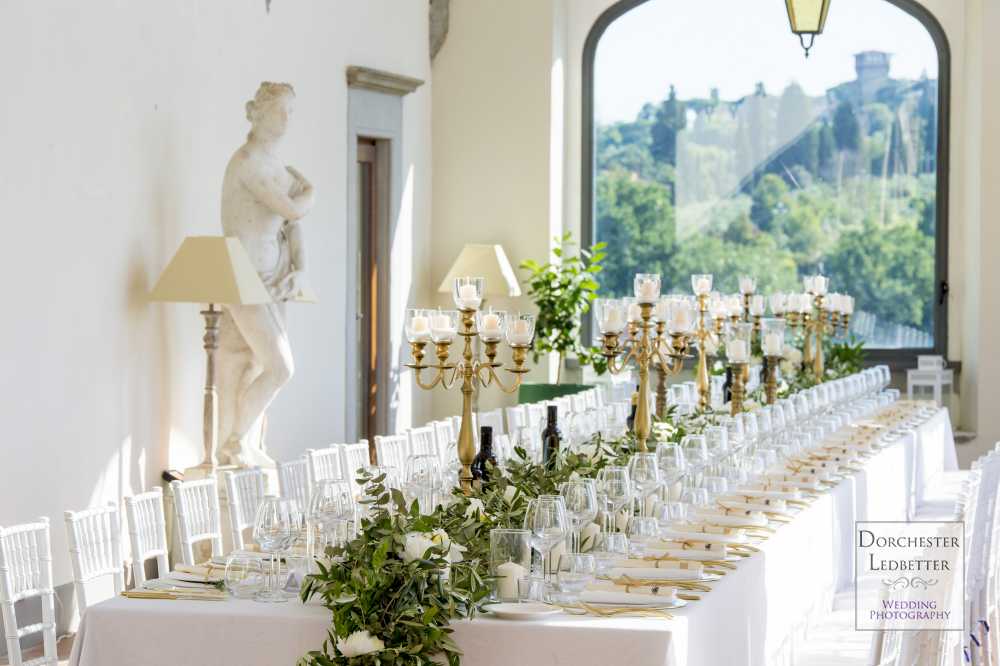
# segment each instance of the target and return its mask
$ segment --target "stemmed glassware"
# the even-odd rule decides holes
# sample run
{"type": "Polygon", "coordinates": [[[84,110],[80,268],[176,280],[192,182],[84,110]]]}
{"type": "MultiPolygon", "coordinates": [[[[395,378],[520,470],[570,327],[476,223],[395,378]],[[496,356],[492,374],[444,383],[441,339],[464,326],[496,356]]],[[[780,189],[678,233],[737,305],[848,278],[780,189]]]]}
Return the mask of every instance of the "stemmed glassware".
{"type": "Polygon", "coordinates": [[[628,468],[621,466],[607,466],[598,472],[598,490],[606,499],[611,514],[605,526],[607,532],[615,531],[618,516],[622,509],[633,500],[633,488],[628,468]]]}
{"type": "Polygon", "coordinates": [[[288,598],[278,585],[278,563],[276,555],[284,549],[290,541],[292,533],[292,518],[288,501],[274,496],[267,496],[261,502],[256,513],[253,536],[263,552],[269,553],[267,580],[265,587],[253,597],[258,602],[284,602],[288,598]]]}
{"type": "Polygon", "coordinates": [[[547,583],[550,581],[550,553],[556,545],[565,539],[570,527],[563,498],[555,495],[543,495],[529,501],[524,520],[524,529],[530,530],[532,546],[541,554],[543,566],[543,575],[547,583]]]}
{"type": "Polygon", "coordinates": [[[598,513],[596,486],[592,479],[582,479],[563,483],[560,487],[560,494],[564,500],[571,527],[569,551],[573,553],[581,552],[581,533],[584,527],[594,521],[598,513]]]}
{"type": "Polygon", "coordinates": [[[651,452],[641,452],[633,455],[629,462],[629,474],[633,485],[638,493],[640,504],[640,516],[647,516],[646,504],[647,499],[660,485],[660,471],[656,454],[651,452]]]}
{"type": "Polygon", "coordinates": [[[687,468],[683,452],[679,444],[672,442],[663,442],[658,445],[656,451],[657,463],[660,469],[660,475],[664,490],[664,499],[670,500],[673,493],[674,487],[682,478],[687,468]]]}

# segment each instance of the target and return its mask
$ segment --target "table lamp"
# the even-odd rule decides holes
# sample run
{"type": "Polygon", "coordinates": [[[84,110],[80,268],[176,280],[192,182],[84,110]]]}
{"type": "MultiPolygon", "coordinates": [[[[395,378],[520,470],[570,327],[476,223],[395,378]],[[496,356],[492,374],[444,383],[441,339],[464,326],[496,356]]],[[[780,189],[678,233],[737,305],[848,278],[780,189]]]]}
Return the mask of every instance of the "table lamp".
{"type": "Polygon", "coordinates": [[[214,469],[217,436],[218,398],[215,383],[215,352],[218,347],[219,320],[223,313],[216,305],[253,305],[271,302],[272,298],[251,262],[240,240],[234,237],[193,236],[185,239],[161,275],[150,295],[150,301],[197,303],[207,304],[207,309],[200,311],[205,319],[204,349],[206,354],[206,375],[203,412],[203,431],[205,458],[199,467],[214,469]]]}
{"type": "Polygon", "coordinates": [[[455,278],[473,276],[486,278],[484,295],[516,297],[521,296],[521,289],[513,269],[501,245],[497,244],[466,244],[455,261],[439,287],[438,293],[452,293],[455,278]]]}

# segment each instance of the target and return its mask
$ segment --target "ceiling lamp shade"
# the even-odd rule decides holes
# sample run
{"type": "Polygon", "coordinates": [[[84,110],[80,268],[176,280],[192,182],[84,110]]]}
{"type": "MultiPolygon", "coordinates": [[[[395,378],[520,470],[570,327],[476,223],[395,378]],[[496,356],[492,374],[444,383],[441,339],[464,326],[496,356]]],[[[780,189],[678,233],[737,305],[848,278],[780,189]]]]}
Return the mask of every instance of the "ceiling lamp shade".
{"type": "Polygon", "coordinates": [[[451,293],[456,278],[474,276],[485,278],[485,290],[482,295],[517,297],[521,295],[521,289],[513,269],[501,245],[497,244],[466,244],[455,261],[439,287],[438,293],[451,293]]]}
{"type": "Polygon", "coordinates": [[[812,47],[815,36],[823,32],[831,0],[786,0],[786,7],[792,32],[798,36],[807,58],[812,47]],[[809,37],[807,45],[805,36],[809,37]]]}
{"type": "Polygon", "coordinates": [[[271,302],[272,298],[252,264],[240,240],[234,237],[196,236],[186,238],[161,275],[150,295],[152,301],[250,305],[271,302]]]}

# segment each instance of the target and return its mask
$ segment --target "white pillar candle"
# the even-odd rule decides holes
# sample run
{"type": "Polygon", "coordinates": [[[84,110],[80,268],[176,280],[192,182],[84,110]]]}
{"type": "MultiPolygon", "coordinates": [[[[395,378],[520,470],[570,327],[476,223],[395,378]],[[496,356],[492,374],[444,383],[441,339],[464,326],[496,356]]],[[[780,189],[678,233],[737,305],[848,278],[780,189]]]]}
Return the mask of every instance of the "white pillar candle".
{"type": "Polygon", "coordinates": [[[482,300],[478,292],[476,284],[465,284],[459,286],[458,293],[458,304],[461,308],[468,309],[475,309],[479,307],[482,300]]]}
{"type": "Polygon", "coordinates": [[[414,341],[424,341],[428,339],[430,331],[429,321],[427,317],[422,315],[415,315],[411,321],[411,336],[414,341]]]}
{"type": "Polygon", "coordinates": [[[482,316],[480,333],[483,335],[492,336],[500,336],[500,319],[498,315],[493,313],[488,313],[482,316]]]}
{"type": "Polygon", "coordinates": [[[606,310],[604,319],[602,323],[603,330],[609,333],[619,333],[623,329],[625,322],[623,319],[621,309],[615,307],[606,310]]]}
{"type": "Polygon", "coordinates": [[[693,287],[695,295],[704,295],[710,293],[712,286],[712,282],[711,278],[703,276],[695,279],[693,287]]]}
{"type": "Polygon", "coordinates": [[[693,312],[690,304],[685,301],[679,301],[674,303],[670,310],[670,317],[668,323],[668,327],[671,332],[686,332],[693,326],[693,312]]]}
{"type": "Polygon", "coordinates": [[[440,314],[433,317],[431,323],[431,331],[434,338],[443,341],[452,341],[456,333],[456,329],[452,324],[451,319],[446,315],[440,314]]]}
{"type": "Polygon", "coordinates": [[[787,298],[785,294],[781,293],[775,293],[770,296],[770,306],[773,313],[777,315],[782,314],[786,311],[787,303],[787,298]]]}
{"type": "Polygon", "coordinates": [[[641,280],[636,291],[636,298],[642,303],[653,303],[659,296],[659,290],[656,281],[651,279],[641,280]]]}
{"type": "Polygon", "coordinates": [[[818,275],[813,278],[813,286],[814,292],[818,295],[824,295],[827,293],[829,278],[822,275],[818,275]]]}
{"type": "Polygon", "coordinates": [[[756,316],[763,316],[765,309],[764,297],[761,295],[756,295],[751,297],[750,302],[750,314],[756,316]]]}
{"type": "Polygon", "coordinates": [[[531,341],[531,331],[528,321],[521,319],[515,320],[508,336],[509,344],[520,345],[528,345],[531,341]]]}
{"type": "Polygon", "coordinates": [[[730,362],[735,363],[746,363],[749,359],[749,352],[747,342],[741,339],[732,339],[727,344],[727,356],[730,362]]]}
{"type": "Polygon", "coordinates": [[[502,600],[516,600],[518,597],[518,581],[526,576],[526,568],[515,562],[510,561],[496,566],[497,584],[497,591],[498,597],[502,600]]]}
{"type": "Polygon", "coordinates": [[[631,322],[638,322],[642,320],[641,311],[641,306],[637,303],[630,303],[628,309],[628,320],[631,322]]]}
{"type": "Polygon", "coordinates": [[[755,279],[749,276],[744,276],[739,279],[739,289],[742,294],[752,294],[756,289],[756,284],[755,279]]]}
{"type": "Polygon", "coordinates": [[[771,332],[764,335],[762,346],[763,353],[767,356],[781,356],[783,351],[783,342],[780,335],[777,333],[771,332]]]}
{"type": "Polygon", "coordinates": [[[665,299],[657,302],[657,303],[654,309],[654,316],[657,321],[668,322],[670,314],[671,302],[665,299]]]}

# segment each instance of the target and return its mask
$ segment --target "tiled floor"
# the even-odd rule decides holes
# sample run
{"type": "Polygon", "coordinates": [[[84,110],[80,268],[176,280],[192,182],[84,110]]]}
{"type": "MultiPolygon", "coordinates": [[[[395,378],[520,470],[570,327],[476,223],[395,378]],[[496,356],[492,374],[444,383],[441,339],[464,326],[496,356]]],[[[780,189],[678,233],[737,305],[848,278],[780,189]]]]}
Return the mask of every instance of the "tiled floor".
{"type": "MultiPolygon", "coordinates": [[[[59,666],[67,666],[68,660],[73,644],[73,636],[68,636],[59,640],[57,645],[59,658],[59,666]]],[[[41,646],[25,651],[23,656],[25,660],[36,658],[42,656],[43,652],[41,646]]],[[[6,665],[10,662],[4,657],[0,657],[0,665],[6,665]]]]}

